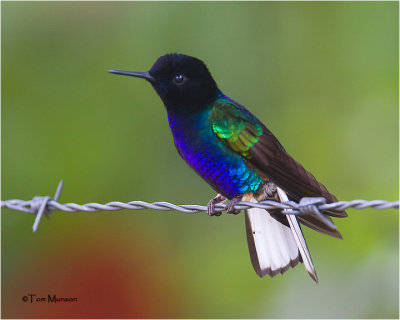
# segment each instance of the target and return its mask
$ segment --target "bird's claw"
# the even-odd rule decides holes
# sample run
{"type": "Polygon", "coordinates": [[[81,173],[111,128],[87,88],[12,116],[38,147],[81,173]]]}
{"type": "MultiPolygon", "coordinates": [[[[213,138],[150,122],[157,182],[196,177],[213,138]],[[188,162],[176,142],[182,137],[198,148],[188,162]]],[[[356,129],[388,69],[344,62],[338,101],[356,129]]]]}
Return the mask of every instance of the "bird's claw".
{"type": "MultiPolygon", "coordinates": [[[[228,199],[220,194],[218,194],[218,195],[209,201],[207,207],[207,214],[210,216],[220,216],[222,213],[222,211],[215,211],[215,206],[216,204],[224,201],[228,199]]],[[[237,209],[235,209],[235,204],[236,206],[237,202],[241,201],[241,196],[240,196],[233,198],[226,208],[226,212],[229,214],[239,214],[241,210],[237,209]]]]}
{"type": "Polygon", "coordinates": [[[209,201],[207,207],[207,214],[210,216],[220,216],[222,213],[222,211],[215,211],[215,205],[226,200],[226,197],[225,197],[220,194],[218,194],[218,195],[209,201]]]}
{"type": "Polygon", "coordinates": [[[235,209],[235,205],[241,200],[241,197],[234,197],[228,205],[227,204],[226,211],[227,213],[236,215],[240,213],[241,210],[239,209],[235,209]]]}

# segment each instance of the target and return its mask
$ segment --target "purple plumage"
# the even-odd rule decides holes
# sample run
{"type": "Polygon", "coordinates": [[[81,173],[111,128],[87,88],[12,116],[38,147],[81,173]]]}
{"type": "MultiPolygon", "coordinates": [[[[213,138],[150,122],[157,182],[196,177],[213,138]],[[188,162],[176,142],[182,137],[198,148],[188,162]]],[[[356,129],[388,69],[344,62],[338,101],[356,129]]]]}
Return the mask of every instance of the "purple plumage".
{"type": "Polygon", "coordinates": [[[227,147],[217,136],[213,130],[211,119],[212,106],[210,108],[194,115],[188,114],[172,115],[168,115],[169,124],[172,132],[176,148],[181,157],[208,183],[219,193],[230,199],[238,195],[248,192],[256,192],[260,185],[264,183],[262,179],[254,170],[249,167],[241,156],[227,147]]]}

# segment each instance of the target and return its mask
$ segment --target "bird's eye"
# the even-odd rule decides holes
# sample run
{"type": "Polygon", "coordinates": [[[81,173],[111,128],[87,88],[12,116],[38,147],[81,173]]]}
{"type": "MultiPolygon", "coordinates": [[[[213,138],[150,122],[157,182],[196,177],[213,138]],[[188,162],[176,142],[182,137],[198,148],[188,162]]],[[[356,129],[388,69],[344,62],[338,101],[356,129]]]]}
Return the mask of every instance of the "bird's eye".
{"type": "Polygon", "coordinates": [[[173,82],[178,85],[179,85],[183,84],[186,80],[187,79],[184,75],[180,74],[178,75],[177,75],[173,78],[173,82]]]}

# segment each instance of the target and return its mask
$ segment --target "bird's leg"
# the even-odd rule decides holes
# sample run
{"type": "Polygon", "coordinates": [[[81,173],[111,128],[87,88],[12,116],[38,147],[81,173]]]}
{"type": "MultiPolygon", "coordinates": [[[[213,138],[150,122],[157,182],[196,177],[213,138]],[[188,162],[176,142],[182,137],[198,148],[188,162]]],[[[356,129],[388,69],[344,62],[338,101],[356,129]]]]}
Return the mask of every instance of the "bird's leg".
{"type": "Polygon", "coordinates": [[[250,201],[251,197],[252,199],[253,193],[251,192],[246,192],[245,194],[237,196],[231,200],[232,201],[228,204],[226,209],[227,213],[234,214],[239,214],[241,210],[237,209],[234,208],[238,201],[250,201]]]}
{"type": "Polygon", "coordinates": [[[208,202],[207,210],[207,214],[210,216],[219,216],[223,213],[221,212],[215,212],[215,204],[225,201],[227,198],[220,194],[216,194],[218,195],[212,199],[208,202]]]}

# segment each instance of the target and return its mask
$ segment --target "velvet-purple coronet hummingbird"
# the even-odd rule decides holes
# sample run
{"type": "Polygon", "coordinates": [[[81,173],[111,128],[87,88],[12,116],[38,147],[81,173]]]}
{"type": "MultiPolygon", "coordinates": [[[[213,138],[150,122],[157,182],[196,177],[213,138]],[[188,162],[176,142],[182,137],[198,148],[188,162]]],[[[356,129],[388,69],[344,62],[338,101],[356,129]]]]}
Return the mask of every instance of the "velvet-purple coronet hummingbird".
{"type": "MultiPolygon", "coordinates": [[[[242,200],[256,202],[264,200],[275,200],[283,202],[288,200],[299,201],[304,197],[324,197],[328,203],[338,201],[314,176],[288,154],[274,135],[267,129],[265,125],[243,106],[226,95],[221,91],[203,61],[196,58],[181,54],[171,53],[160,57],[148,72],[137,72],[114,70],[108,70],[112,73],[142,78],[151,84],[162,100],[167,112],[169,124],[178,153],[218,194],[208,203],[208,214],[212,216],[222,214],[215,211],[215,204],[230,199],[226,212],[237,214],[235,204],[242,200]]],[[[299,261],[303,262],[310,276],[318,283],[318,278],[301,229],[300,223],[317,231],[336,238],[342,238],[329,216],[338,217],[347,217],[346,211],[323,211],[323,221],[314,214],[298,215],[284,214],[281,209],[268,210],[252,208],[245,210],[245,220],[248,245],[252,264],[257,274],[262,277],[268,274],[272,277],[297,265],[299,261]]]]}

